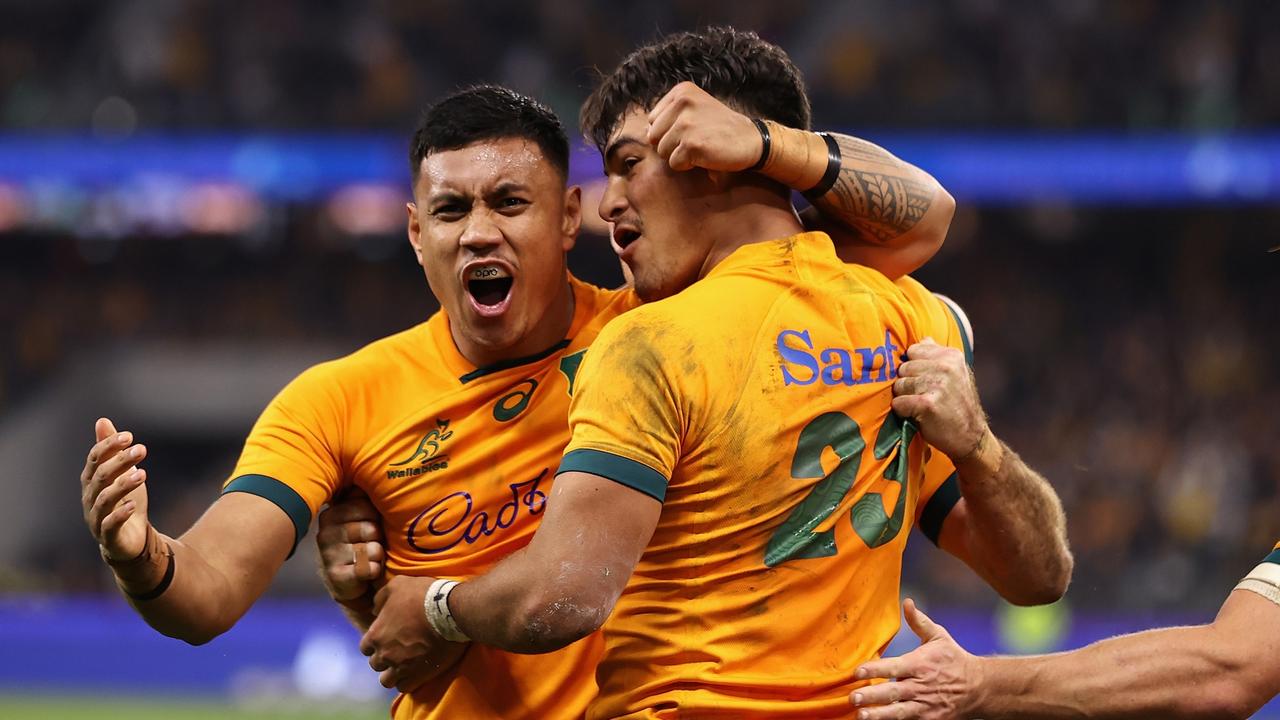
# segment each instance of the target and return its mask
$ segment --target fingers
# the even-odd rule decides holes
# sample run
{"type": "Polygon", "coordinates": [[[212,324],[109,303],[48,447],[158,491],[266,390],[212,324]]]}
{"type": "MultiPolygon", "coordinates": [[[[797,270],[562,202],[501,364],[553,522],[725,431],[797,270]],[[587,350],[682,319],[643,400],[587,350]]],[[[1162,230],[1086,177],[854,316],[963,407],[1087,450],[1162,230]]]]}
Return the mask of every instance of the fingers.
{"type": "MultiPolygon", "coordinates": [[[[85,465],[81,475],[82,489],[87,486],[101,463],[117,452],[127,447],[133,438],[131,432],[109,434],[106,438],[101,438],[92,446],[86,459],[85,465]]],[[[100,420],[97,426],[98,431],[103,427],[103,420],[100,420]]]]}
{"type": "Polygon", "coordinates": [[[893,398],[891,402],[892,409],[899,416],[905,418],[919,419],[929,411],[932,404],[928,395],[901,395],[893,398]]]}
{"type": "Polygon", "coordinates": [[[859,711],[857,715],[858,720],[910,720],[929,717],[925,713],[929,707],[922,703],[911,701],[873,707],[866,707],[859,711]]]}
{"type": "Polygon", "coordinates": [[[112,513],[126,496],[145,482],[145,471],[139,468],[134,468],[127,473],[117,479],[104,489],[93,502],[89,512],[89,520],[90,528],[96,537],[100,537],[103,531],[101,526],[107,515],[112,513]]]}
{"type": "Polygon", "coordinates": [[[389,599],[395,581],[393,581],[379,589],[374,598],[373,613],[376,617],[380,613],[383,607],[389,599]]]}
{"type": "Polygon", "coordinates": [[[682,81],[674,86],[656,103],[650,111],[648,117],[650,124],[654,123],[656,118],[661,115],[679,98],[695,90],[700,91],[697,85],[690,81],[682,81]]]}
{"type": "Polygon", "coordinates": [[[855,676],[858,680],[871,679],[893,679],[898,677],[899,662],[897,658],[882,658],[862,664],[856,671],[855,676]]]}
{"type": "Polygon", "coordinates": [[[146,456],[146,448],[142,445],[135,445],[115,453],[98,463],[83,488],[82,501],[86,519],[96,537],[99,522],[104,514],[113,508],[118,500],[141,484],[145,477],[136,472],[136,465],[146,456]]]}
{"type": "Polygon", "coordinates": [[[680,114],[679,109],[671,100],[673,92],[669,92],[661,101],[668,103],[660,110],[658,106],[649,114],[649,126],[647,132],[647,141],[656,147],[660,147],[660,142],[668,136],[670,131],[680,114]]]}
{"type": "Polygon", "coordinates": [[[95,424],[95,432],[96,440],[99,442],[108,438],[117,432],[113,422],[108,418],[103,417],[98,419],[95,424]]]}
{"type": "Polygon", "coordinates": [[[963,359],[963,352],[956,348],[940,345],[935,342],[930,338],[926,338],[920,342],[911,345],[907,350],[907,356],[909,360],[924,360],[942,358],[952,355],[959,354],[963,359]]]}
{"type": "Polygon", "coordinates": [[[909,681],[896,681],[894,682],[885,682],[866,686],[854,691],[850,694],[850,702],[856,706],[885,705],[911,700],[916,697],[920,688],[916,683],[909,681]]]}
{"type": "Polygon", "coordinates": [[[945,372],[949,369],[944,361],[944,355],[937,355],[927,358],[916,358],[900,364],[897,369],[899,377],[925,377],[945,372]]]}
{"type": "Polygon", "coordinates": [[[336,502],[330,504],[322,513],[322,522],[335,525],[356,522],[380,523],[381,518],[376,508],[366,495],[353,493],[336,502]]]}
{"type": "Polygon", "coordinates": [[[137,504],[132,500],[126,500],[119,504],[107,517],[103,519],[99,529],[101,536],[105,539],[113,539],[115,534],[133,514],[137,504]]]}
{"type": "Polygon", "coordinates": [[[382,577],[385,560],[385,550],[381,544],[373,542],[355,544],[356,554],[356,561],[352,567],[355,578],[362,582],[372,582],[382,577]]]}
{"type": "Polygon", "coordinates": [[[915,605],[914,600],[907,598],[903,604],[905,618],[912,631],[924,642],[936,639],[950,637],[945,628],[937,624],[915,605]]]}

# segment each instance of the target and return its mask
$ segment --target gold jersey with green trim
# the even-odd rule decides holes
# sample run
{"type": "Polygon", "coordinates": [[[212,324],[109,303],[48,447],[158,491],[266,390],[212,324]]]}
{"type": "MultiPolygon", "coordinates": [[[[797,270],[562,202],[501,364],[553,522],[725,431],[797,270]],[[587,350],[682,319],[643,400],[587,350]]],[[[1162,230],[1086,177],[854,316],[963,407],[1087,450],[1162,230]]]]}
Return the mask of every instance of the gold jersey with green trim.
{"type": "MultiPolygon", "coordinates": [[[[319,508],[346,488],[356,486],[367,492],[384,519],[388,573],[463,579],[480,574],[529,542],[542,515],[556,468],[568,439],[567,412],[583,353],[607,321],[639,302],[631,291],[607,291],[573,279],[575,308],[568,339],[539,355],[478,369],[458,354],[443,312],[414,328],[373,343],[351,355],[304,371],[270,403],[252,430],[226,492],[252,492],[273,501],[292,517],[299,540],[319,508]]],[[[453,671],[396,701],[395,718],[580,718],[595,692],[594,670],[602,645],[598,635],[553,654],[538,656],[512,654],[473,644],[453,671]]]]}
{"type": "Polygon", "coordinates": [[[653,496],[664,504],[654,535],[604,629],[606,648],[597,676],[601,692],[588,718],[762,717],[793,718],[847,717],[856,667],[880,653],[898,630],[902,553],[912,523],[933,523],[933,535],[958,498],[951,462],[916,436],[916,427],[891,413],[892,384],[907,347],[927,337],[969,351],[965,330],[949,306],[909,278],[893,283],[872,269],[841,264],[826,234],[811,233],[741,247],[690,288],[670,298],[640,307],[607,326],[584,359],[570,413],[572,439],[559,469],[602,475],[653,496]]]}

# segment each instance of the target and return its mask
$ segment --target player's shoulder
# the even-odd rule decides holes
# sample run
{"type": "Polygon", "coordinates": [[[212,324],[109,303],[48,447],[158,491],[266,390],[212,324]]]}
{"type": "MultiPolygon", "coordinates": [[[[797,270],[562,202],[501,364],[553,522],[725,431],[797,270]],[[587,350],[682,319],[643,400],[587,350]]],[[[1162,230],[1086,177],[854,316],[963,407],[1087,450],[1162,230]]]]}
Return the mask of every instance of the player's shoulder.
{"type": "Polygon", "coordinates": [[[433,347],[426,322],[373,341],[346,355],[316,364],[303,371],[296,380],[294,384],[315,385],[334,385],[336,389],[349,388],[371,379],[385,379],[421,365],[424,356],[429,355],[433,347]]]}
{"type": "Polygon", "coordinates": [[[610,289],[587,282],[570,275],[570,280],[576,302],[575,318],[581,318],[580,322],[574,322],[585,326],[609,322],[614,318],[633,309],[642,303],[631,286],[624,286],[610,289]]]}

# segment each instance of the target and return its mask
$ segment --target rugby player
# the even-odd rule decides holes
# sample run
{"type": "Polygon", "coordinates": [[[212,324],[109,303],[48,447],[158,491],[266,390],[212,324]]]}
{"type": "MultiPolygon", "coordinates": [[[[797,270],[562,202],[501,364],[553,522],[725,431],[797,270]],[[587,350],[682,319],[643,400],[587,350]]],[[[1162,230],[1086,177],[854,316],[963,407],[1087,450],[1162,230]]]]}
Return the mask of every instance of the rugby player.
{"type": "MultiPolygon", "coordinates": [[[[898,629],[898,586],[907,528],[919,523],[1011,600],[1027,603],[1053,600],[1065,590],[1071,567],[1060,503],[1048,485],[993,436],[978,410],[960,422],[941,422],[938,385],[962,378],[970,337],[959,310],[907,278],[894,284],[879,273],[841,263],[825,233],[805,233],[781,184],[738,167],[679,171],[678,151],[664,157],[651,140],[676,101],[662,101],[685,80],[745,114],[761,119],[758,167],[770,168],[768,133],[807,125],[808,106],[798,72],[783,52],[751,33],[716,29],[677,35],[632,53],[583,106],[583,128],[602,151],[609,183],[600,207],[642,298],[651,302],[610,323],[593,344],[577,374],[569,421],[572,434],[538,530],[530,544],[480,577],[461,582],[430,577],[393,577],[376,597],[378,616],[360,643],[376,670],[416,661],[442,640],[479,642],[524,654],[554,651],[605,627],[605,652],[597,671],[599,694],[587,713],[592,718],[705,716],[814,718],[846,716],[856,666],[879,653],[898,629]]],[[[829,149],[828,169],[839,163],[839,145],[817,139],[829,149]]]]}
{"type": "MultiPolygon", "coordinates": [[[[564,258],[579,229],[579,189],[566,187],[569,144],[555,115],[530,99],[500,88],[480,87],[459,93],[434,105],[415,134],[410,155],[415,200],[408,205],[408,237],[442,310],[422,324],[302,373],[273,400],[256,423],[224,492],[197,523],[180,537],[162,535],[147,520],[143,445],[103,417],[81,476],[84,517],[123,593],[147,622],[165,634],[202,644],[231,627],[264,590],[322,505],[349,487],[366,491],[388,526],[386,573],[467,576],[481,573],[528,542],[552,487],[553,471],[568,440],[567,411],[582,355],[607,321],[639,302],[633,292],[603,290],[578,281],[568,274],[564,258]]],[[[485,647],[457,645],[421,664],[383,673],[382,682],[415,692],[396,701],[396,717],[578,717],[595,690],[591,680],[599,651],[598,639],[549,656],[532,658],[485,647]],[[451,673],[431,677],[461,656],[451,673]]],[[[866,239],[881,256],[920,242],[938,247],[950,218],[950,197],[925,174],[883,153],[879,160],[928,194],[898,232],[866,239]]],[[[792,155],[791,161],[763,171],[804,176],[807,161],[824,167],[826,159],[792,155]]],[[[823,209],[841,207],[844,197],[817,199],[823,209]]]]}
{"type": "Polygon", "coordinates": [[[1199,718],[1219,720],[1247,719],[1280,692],[1280,587],[1280,546],[1278,542],[1273,551],[1230,592],[1213,622],[1205,625],[1151,630],[1104,640],[1078,650],[1050,655],[1002,658],[974,657],[963,650],[945,630],[907,600],[904,604],[908,623],[924,644],[901,657],[869,662],[858,671],[863,678],[897,678],[897,682],[867,687],[850,695],[861,720],[941,720],[955,718],[1017,718],[1051,720],[1062,718],[1199,718]]]}

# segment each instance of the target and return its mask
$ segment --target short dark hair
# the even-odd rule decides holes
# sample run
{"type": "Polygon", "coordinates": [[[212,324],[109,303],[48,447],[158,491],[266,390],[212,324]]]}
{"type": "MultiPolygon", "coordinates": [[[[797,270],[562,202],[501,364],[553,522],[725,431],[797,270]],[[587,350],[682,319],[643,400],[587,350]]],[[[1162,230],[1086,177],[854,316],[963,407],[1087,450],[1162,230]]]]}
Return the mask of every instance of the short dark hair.
{"type": "Polygon", "coordinates": [[[569,162],[569,145],[564,127],[555,113],[535,99],[504,87],[493,85],[477,85],[458,91],[439,100],[425,111],[412,137],[409,158],[412,180],[416,186],[423,159],[435,152],[459,149],[479,141],[508,138],[522,138],[536,143],[545,157],[567,178],[569,162]]]}
{"type": "Polygon", "coordinates": [[[593,91],[582,107],[580,121],[583,133],[602,151],[626,112],[633,107],[648,110],[677,83],[689,81],[738,110],[754,117],[770,119],[790,127],[807,130],[810,125],[810,105],[800,72],[788,55],[780,48],[760,38],[756,33],[727,27],[712,27],[700,32],[685,32],[668,36],[633,52],[593,91]]]}

